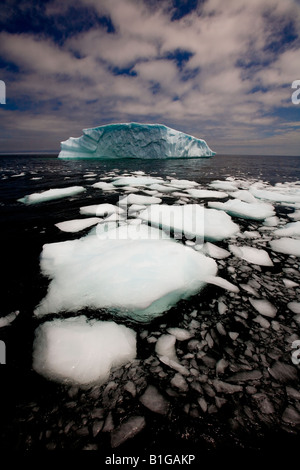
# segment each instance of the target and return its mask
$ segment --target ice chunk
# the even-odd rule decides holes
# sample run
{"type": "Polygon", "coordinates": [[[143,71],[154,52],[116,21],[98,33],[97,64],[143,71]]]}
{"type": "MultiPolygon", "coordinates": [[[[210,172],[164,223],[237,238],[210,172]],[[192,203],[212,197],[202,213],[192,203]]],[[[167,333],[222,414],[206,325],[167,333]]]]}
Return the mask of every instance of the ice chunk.
{"type": "Polygon", "coordinates": [[[229,237],[238,231],[239,227],[233,223],[230,217],[225,212],[208,209],[196,204],[189,204],[182,206],[155,205],[141,212],[138,217],[154,226],[160,227],[168,231],[173,230],[177,238],[184,236],[189,239],[196,237],[200,242],[205,238],[207,240],[220,240],[229,237]]]}
{"type": "Polygon", "coordinates": [[[194,188],[192,187],[198,186],[198,183],[194,181],[186,180],[171,179],[170,183],[169,184],[175,188],[184,190],[185,189],[194,188]]]}
{"type": "Polygon", "coordinates": [[[285,287],[289,288],[293,288],[299,286],[299,283],[297,283],[289,279],[283,278],[282,280],[285,286],[285,287]]]}
{"type": "Polygon", "coordinates": [[[211,276],[206,279],[208,284],[209,283],[212,284],[235,293],[239,292],[239,288],[228,281],[227,280],[220,277],[212,276],[211,276]]]}
{"type": "Polygon", "coordinates": [[[139,187],[140,186],[149,186],[155,184],[159,184],[163,182],[160,178],[156,178],[148,176],[122,176],[124,177],[119,177],[112,181],[113,186],[118,187],[129,186],[127,187],[135,186],[139,187]]]}
{"type": "Polygon", "coordinates": [[[300,210],[295,210],[293,213],[289,214],[288,215],[289,218],[295,221],[299,221],[300,219],[300,210]]]}
{"type": "Polygon", "coordinates": [[[273,318],[276,316],[277,310],[274,306],[274,305],[270,303],[267,299],[257,299],[249,298],[249,300],[252,306],[262,315],[273,318]]]}
{"type": "Polygon", "coordinates": [[[153,412],[160,414],[165,415],[168,413],[169,407],[169,403],[153,385],[149,385],[143,394],[139,399],[142,404],[153,412]]]}
{"type": "Polygon", "coordinates": [[[155,349],[156,353],[160,356],[165,356],[169,358],[169,359],[173,361],[178,362],[178,359],[176,355],[175,347],[176,337],[171,334],[168,334],[160,336],[156,344],[155,349]]]}
{"type": "Polygon", "coordinates": [[[33,368],[40,374],[57,381],[74,383],[85,385],[97,382],[104,382],[108,379],[110,371],[113,367],[118,367],[134,359],[136,355],[136,333],[123,325],[118,325],[114,322],[94,321],[87,322],[86,316],[75,317],[64,320],[58,319],[41,324],[36,330],[33,352],[33,368]]]}
{"type": "Polygon", "coordinates": [[[293,313],[298,314],[300,313],[300,302],[289,302],[287,305],[290,311],[291,310],[293,313]]]}
{"type": "Polygon", "coordinates": [[[54,225],[57,227],[62,231],[72,233],[77,232],[97,224],[101,219],[97,217],[91,217],[93,218],[81,219],[77,219],[61,222],[54,225]]]}
{"type": "Polygon", "coordinates": [[[102,204],[98,204],[80,207],[80,213],[83,215],[89,215],[93,216],[95,215],[100,217],[103,216],[108,216],[114,213],[122,213],[125,211],[124,210],[114,205],[106,203],[102,204]]]}
{"type": "Polygon", "coordinates": [[[226,258],[231,255],[230,254],[228,251],[209,242],[206,242],[203,246],[202,252],[207,255],[215,259],[222,259],[226,258]]]}
{"type": "Polygon", "coordinates": [[[119,200],[118,205],[121,206],[134,205],[132,204],[144,205],[159,204],[163,201],[161,199],[156,197],[146,196],[134,194],[129,194],[131,195],[126,196],[119,200]]]}
{"type": "Polygon", "coordinates": [[[258,189],[254,187],[252,187],[248,190],[257,198],[267,200],[275,202],[300,202],[300,189],[296,190],[294,189],[288,190],[285,192],[278,192],[273,190],[263,189],[258,189]]]}
{"type": "MultiPolygon", "coordinates": [[[[111,448],[115,448],[127,441],[127,440],[132,438],[142,431],[146,424],[145,418],[142,416],[132,416],[121,423],[119,427],[115,429],[111,432],[111,448]]],[[[123,457],[126,458],[125,464],[127,464],[127,457],[123,457]]]]}
{"type": "Polygon", "coordinates": [[[209,186],[215,189],[225,191],[235,191],[237,190],[237,186],[233,183],[228,181],[224,181],[216,180],[209,184],[209,186]]]}
{"type": "Polygon", "coordinates": [[[121,240],[112,239],[101,240],[95,235],[90,235],[81,239],[44,245],[41,257],[41,271],[52,280],[47,294],[35,311],[35,315],[40,315],[62,311],[77,311],[86,307],[94,309],[107,308],[117,315],[128,317],[137,321],[146,322],[160,315],[177,303],[178,299],[187,298],[201,290],[206,283],[205,278],[216,275],[217,267],[215,261],[195,251],[191,248],[169,240],[121,240]]]}
{"type": "Polygon", "coordinates": [[[60,188],[51,189],[40,193],[34,193],[17,200],[20,202],[27,204],[34,204],[63,198],[76,195],[81,193],[87,190],[83,187],[79,186],[72,186],[74,187],[60,188]]]}
{"type": "Polygon", "coordinates": [[[219,191],[208,190],[200,189],[188,189],[187,192],[190,195],[195,198],[201,198],[205,199],[206,198],[215,198],[222,199],[227,197],[228,196],[227,193],[219,191]]]}
{"type": "Polygon", "coordinates": [[[264,220],[265,218],[273,216],[275,213],[272,205],[265,203],[249,203],[241,201],[238,199],[234,199],[228,201],[224,203],[218,202],[209,202],[207,207],[209,207],[226,211],[230,215],[242,218],[254,220],[264,220]]]}
{"type": "Polygon", "coordinates": [[[19,314],[21,312],[17,311],[16,311],[9,314],[4,317],[0,317],[0,328],[8,326],[14,321],[19,314]]]}
{"type": "Polygon", "coordinates": [[[108,183],[104,181],[99,182],[95,183],[92,186],[93,188],[100,189],[104,191],[111,191],[116,189],[114,185],[112,183],[108,183]]]}
{"type": "Polygon", "coordinates": [[[234,192],[234,198],[238,199],[247,203],[256,203],[257,201],[256,199],[249,191],[245,190],[239,190],[234,192]]]}
{"type": "Polygon", "coordinates": [[[298,240],[291,238],[284,237],[279,239],[273,240],[269,242],[270,246],[273,251],[282,253],[296,256],[300,256],[300,240],[298,240]]]}
{"type": "Polygon", "coordinates": [[[167,330],[169,334],[175,336],[178,341],[184,341],[190,339],[193,335],[187,330],[181,328],[175,327],[171,327],[167,329],[167,330]]]}
{"type": "Polygon", "coordinates": [[[263,225],[271,227],[274,227],[278,225],[280,221],[278,217],[276,216],[271,216],[273,217],[269,217],[264,220],[263,225]]]}
{"type": "Polygon", "coordinates": [[[149,186],[150,190],[159,191],[157,192],[163,193],[170,194],[168,193],[174,192],[174,187],[166,185],[160,184],[151,184],[153,185],[149,186]]]}
{"type": "Polygon", "coordinates": [[[70,137],[67,141],[61,142],[61,150],[59,154],[59,158],[138,158],[151,159],[174,158],[205,157],[209,157],[215,154],[208,146],[205,141],[159,124],[120,123],[118,124],[111,124],[83,130],[83,136],[76,138],[70,137]]]}
{"type": "Polygon", "coordinates": [[[268,254],[265,250],[247,246],[241,246],[229,245],[230,250],[235,256],[245,260],[250,263],[262,266],[273,266],[273,262],[271,260],[268,254]]]}
{"type": "Polygon", "coordinates": [[[274,235],[281,236],[286,237],[284,236],[291,237],[295,237],[293,236],[300,237],[300,221],[296,221],[296,222],[287,223],[283,228],[280,228],[274,231],[274,235]]]}

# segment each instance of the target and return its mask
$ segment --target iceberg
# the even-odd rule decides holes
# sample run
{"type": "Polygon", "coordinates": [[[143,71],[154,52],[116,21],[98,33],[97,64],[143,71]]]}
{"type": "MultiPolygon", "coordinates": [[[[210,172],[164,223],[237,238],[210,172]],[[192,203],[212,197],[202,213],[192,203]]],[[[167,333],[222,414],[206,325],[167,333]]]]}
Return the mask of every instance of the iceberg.
{"type": "Polygon", "coordinates": [[[117,124],[111,124],[83,130],[83,135],[78,138],[71,137],[67,140],[61,143],[61,150],[58,157],[63,158],[136,158],[151,159],[174,158],[210,157],[215,154],[208,146],[204,140],[196,138],[192,136],[160,124],[119,123],[117,124]]]}

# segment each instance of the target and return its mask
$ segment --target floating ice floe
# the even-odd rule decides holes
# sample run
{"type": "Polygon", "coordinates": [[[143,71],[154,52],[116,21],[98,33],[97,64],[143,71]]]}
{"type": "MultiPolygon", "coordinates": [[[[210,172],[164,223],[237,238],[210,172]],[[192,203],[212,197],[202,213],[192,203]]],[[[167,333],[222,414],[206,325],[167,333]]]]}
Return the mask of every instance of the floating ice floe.
{"type": "Polygon", "coordinates": [[[275,236],[292,237],[300,237],[300,221],[295,222],[288,223],[283,227],[278,229],[273,232],[275,236]]]}
{"type": "Polygon", "coordinates": [[[277,311],[276,307],[272,304],[266,299],[255,299],[249,298],[249,300],[251,304],[261,315],[273,318],[276,316],[277,311]]]}
{"type": "Polygon", "coordinates": [[[115,186],[111,183],[108,183],[104,181],[99,181],[101,182],[94,183],[92,186],[93,188],[100,189],[103,191],[114,191],[116,190],[115,186]]]}
{"type": "Polygon", "coordinates": [[[229,245],[229,250],[237,257],[243,259],[249,263],[258,265],[263,266],[273,266],[273,263],[268,254],[265,250],[247,246],[243,246],[229,245]]]}
{"type": "Polygon", "coordinates": [[[124,123],[110,124],[83,130],[83,135],[78,138],[71,137],[67,140],[61,143],[61,151],[58,158],[135,158],[152,159],[175,158],[204,157],[209,157],[215,154],[208,146],[205,141],[184,133],[160,124],[142,124],[141,123],[124,123]]]}
{"type": "Polygon", "coordinates": [[[112,181],[113,187],[134,186],[149,186],[155,184],[160,184],[164,181],[161,179],[148,176],[122,176],[124,177],[119,177],[112,181]]]}
{"type": "Polygon", "coordinates": [[[287,188],[285,192],[280,192],[274,191],[273,187],[272,190],[266,189],[258,189],[254,187],[250,187],[249,191],[257,198],[271,201],[276,202],[300,202],[300,190],[298,189],[289,189],[287,188]]]}
{"type": "Polygon", "coordinates": [[[236,185],[232,182],[219,180],[215,180],[209,184],[209,186],[215,189],[225,191],[235,191],[238,189],[236,185]]]}
{"type": "Polygon", "coordinates": [[[117,315],[130,318],[136,321],[147,322],[160,315],[176,304],[178,300],[190,297],[198,292],[205,286],[207,277],[217,275],[217,266],[215,261],[173,240],[113,239],[100,240],[96,235],[90,235],[81,239],[44,245],[40,260],[42,273],[51,279],[47,294],[36,309],[35,314],[39,316],[49,313],[56,313],[62,311],[77,311],[86,307],[93,309],[106,308],[117,315]]]}
{"type": "Polygon", "coordinates": [[[269,204],[265,203],[249,203],[241,201],[238,199],[229,200],[225,203],[219,202],[209,202],[207,207],[209,207],[226,211],[230,215],[242,218],[254,220],[264,220],[265,218],[273,216],[275,214],[273,206],[269,204]]]}
{"type": "Polygon", "coordinates": [[[77,186],[65,188],[58,188],[47,190],[43,192],[39,193],[34,193],[26,196],[22,198],[18,199],[18,201],[26,204],[33,204],[59,199],[76,195],[86,191],[85,187],[77,186]]]}
{"type": "Polygon", "coordinates": [[[299,221],[300,219],[300,210],[295,210],[293,213],[289,214],[288,215],[289,218],[295,221],[299,221]]]}
{"type": "Polygon", "coordinates": [[[157,191],[161,193],[165,193],[168,194],[174,192],[175,188],[166,184],[153,184],[149,186],[149,189],[152,190],[157,191]]]}
{"type": "Polygon", "coordinates": [[[114,322],[94,321],[88,322],[86,316],[80,316],[63,320],[57,319],[45,322],[36,329],[33,353],[33,367],[35,371],[46,377],[57,381],[73,383],[81,385],[89,385],[93,383],[104,383],[108,378],[112,367],[119,367],[133,360],[136,356],[136,333],[123,325],[118,325],[114,322]]]}
{"type": "Polygon", "coordinates": [[[290,255],[299,256],[300,256],[300,240],[295,239],[286,237],[281,238],[272,240],[269,242],[270,246],[273,251],[290,255]]]}
{"type": "Polygon", "coordinates": [[[14,321],[19,314],[21,312],[17,311],[16,311],[9,314],[4,317],[0,317],[0,328],[8,326],[14,321]]]}
{"type": "Polygon", "coordinates": [[[203,253],[215,259],[222,259],[226,258],[231,255],[230,254],[228,251],[209,242],[205,242],[207,243],[204,243],[202,250],[203,253]]]}
{"type": "Polygon", "coordinates": [[[233,197],[236,199],[238,199],[244,202],[251,203],[257,203],[257,199],[247,190],[238,190],[234,192],[233,197]]]}
{"type": "Polygon", "coordinates": [[[209,198],[215,198],[222,199],[228,197],[228,194],[224,192],[220,191],[207,190],[203,189],[187,189],[187,193],[191,196],[195,198],[200,198],[204,199],[209,198]]]}
{"type": "Polygon", "coordinates": [[[269,217],[264,220],[263,225],[270,227],[274,227],[278,225],[280,223],[280,219],[276,216],[271,216],[273,217],[269,217]]]}
{"type": "Polygon", "coordinates": [[[199,185],[197,184],[199,183],[192,181],[188,180],[184,180],[172,179],[171,180],[169,183],[169,185],[174,187],[175,188],[185,190],[186,189],[192,188],[199,185]]]}
{"type": "Polygon", "coordinates": [[[289,309],[290,310],[294,313],[296,314],[300,314],[300,302],[289,302],[287,305],[289,309]]]}
{"type": "Polygon", "coordinates": [[[222,211],[218,211],[213,209],[207,209],[202,206],[195,204],[187,204],[183,206],[155,205],[141,212],[138,217],[154,226],[156,226],[168,231],[173,230],[177,238],[184,236],[189,239],[194,238],[201,240],[204,239],[213,241],[222,240],[229,237],[238,231],[239,227],[231,219],[229,215],[222,211]]]}
{"type": "Polygon", "coordinates": [[[84,215],[97,216],[101,217],[102,216],[108,216],[115,213],[123,213],[124,211],[123,209],[111,204],[107,203],[102,203],[104,204],[97,204],[86,206],[80,207],[80,214],[84,215]]]}
{"type": "Polygon", "coordinates": [[[92,226],[98,224],[101,219],[97,217],[93,217],[91,218],[81,219],[77,219],[56,223],[55,226],[59,228],[62,231],[72,233],[78,232],[92,226]]]}
{"type": "Polygon", "coordinates": [[[146,196],[134,194],[128,194],[130,195],[124,197],[118,201],[118,205],[122,207],[122,206],[126,206],[134,204],[143,205],[159,204],[163,201],[160,198],[151,196],[146,196]]]}

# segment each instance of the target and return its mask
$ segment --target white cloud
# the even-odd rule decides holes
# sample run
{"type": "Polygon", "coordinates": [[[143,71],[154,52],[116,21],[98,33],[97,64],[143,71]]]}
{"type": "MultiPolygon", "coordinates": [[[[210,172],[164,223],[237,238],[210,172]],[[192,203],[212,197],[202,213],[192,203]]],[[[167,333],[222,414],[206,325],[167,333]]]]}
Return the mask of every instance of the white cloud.
{"type": "MultiPolygon", "coordinates": [[[[172,22],[172,0],[155,3],[138,0],[81,0],[77,4],[95,8],[100,16],[109,15],[116,31],[108,34],[104,27],[97,26],[71,36],[61,45],[43,35],[0,33],[1,55],[8,61],[15,63],[20,69],[18,80],[7,83],[7,98],[15,101],[30,100],[34,105],[34,110],[5,111],[6,120],[4,126],[13,136],[13,121],[23,135],[40,131],[45,134],[44,141],[56,143],[55,136],[60,140],[74,133],[80,134],[82,128],[109,122],[136,120],[147,122],[159,121],[200,137],[210,136],[209,144],[213,147],[235,148],[243,142],[249,148],[267,143],[277,150],[290,142],[290,151],[300,153],[296,148],[297,134],[283,125],[284,121],[273,114],[275,109],[292,109],[290,83],[299,78],[299,40],[272,48],[269,44],[281,41],[283,29],[292,22],[300,32],[300,7],[295,0],[226,0],[208,0],[187,15],[172,22]],[[189,60],[178,65],[176,54],[178,50],[191,52],[189,60]],[[131,73],[118,75],[118,70],[129,68],[131,73]],[[51,125],[51,133],[46,137],[47,125],[51,125]]],[[[46,5],[47,15],[57,15],[63,11],[67,14],[70,2],[61,3],[56,0],[46,5]]],[[[7,72],[7,79],[15,78],[11,72],[7,72]]]]}

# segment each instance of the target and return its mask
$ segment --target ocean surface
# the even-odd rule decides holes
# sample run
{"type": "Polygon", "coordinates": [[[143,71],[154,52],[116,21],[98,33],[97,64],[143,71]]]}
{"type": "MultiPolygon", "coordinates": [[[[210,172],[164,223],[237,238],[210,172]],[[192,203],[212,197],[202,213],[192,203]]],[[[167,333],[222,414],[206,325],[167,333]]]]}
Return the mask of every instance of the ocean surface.
{"type": "MultiPolygon", "coordinates": [[[[217,155],[211,158],[196,159],[158,160],[121,159],[117,160],[60,160],[51,155],[1,155],[0,160],[1,195],[0,202],[1,232],[1,318],[18,310],[19,314],[11,325],[0,329],[0,339],[5,343],[6,353],[5,364],[0,365],[1,397],[0,449],[23,450],[65,449],[70,450],[92,449],[110,455],[110,433],[131,417],[144,415],[147,424],[137,436],[126,439],[117,452],[133,456],[137,448],[143,453],[168,451],[170,454],[219,450],[264,449],[271,450],[275,443],[280,448],[293,448],[300,437],[298,420],[300,415],[299,384],[299,367],[290,361],[290,342],[298,337],[299,331],[282,306],[286,302],[300,302],[299,289],[280,289],[278,282],[284,276],[299,283],[299,258],[279,254],[274,271],[255,266],[236,272],[235,282],[248,281],[247,275],[258,282],[262,279],[260,295],[269,298],[269,294],[281,313],[279,333],[271,326],[262,332],[254,323],[249,324],[250,313],[245,292],[236,298],[218,287],[210,286],[193,299],[181,302],[165,315],[146,327],[121,320],[140,334],[147,329],[147,336],[156,338],[170,326],[187,326],[187,314],[198,309],[196,320],[200,323],[197,339],[213,341],[204,363],[198,350],[194,365],[199,364],[201,380],[194,387],[189,376],[189,391],[171,389],[169,383],[174,371],[162,369],[154,354],[151,341],[138,341],[137,361],[133,369],[122,369],[126,377],[118,372],[110,379],[110,389],[104,386],[83,391],[77,388],[49,381],[32,370],[32,348],[35,330],[42,320],[36,319],[33,314],[34,309],[46,294],[49,282],[40,272],[39,257],[44,244],[79,238],[83,234],[59,232],[54,223],[79,218],[80,206],[106,202],[114,204],[118,201],[118,193],[109,194],[90,187],[109,174],[120,176],[138,171],[150,176],[195,181],[205,188],[214,180],[236,179],[273,185],[300,181],[300,157],[282,156],[257,156],[217,155]],[[218,377],[214,376],[215,364],[222,356],[223,349],[230,367],[229,376],[236,372],[261,371],[250,383],[236,381],[243,391],[238,394],[217,391],[212,385],[218,377]],[[17,200],[27,195],[50,189],[77,186],[86,186],[87,192],[69,198],[30,205],[23,204],[17,200]],[[143,408],[138,399],[148,383],[153,385],[168,398],[171,410],[168,415],[158,414],[143,408]],[[215,328],[220,320],[217,310],[217,303],[220,298],[231,305],[230,318],[225,329],[239,332],[239,340],[230,344],[215,328]],[[118,386],[123,386],[124,380],[134,382],[135,393],[117,395],[118,386]],[[278,371],[270,378],[266,371],[278,362],[286,365],[288,371],[278,371]],[[105,426],[112,417],[114,423],[109,431],[96,433],[95,426],[105,426]],[[234,309],[245,312],[237,320],[234,309]],[[237,351],[242,351],[243,359],[239,362],[237,351]],[[247,342],[249,347],[246,356],[243,347],[247,342]],[[274,290],[270,287],[274,275],[274,290]],[[281,417],[287,408],[287,418],[281,417]],[[274,378],[277,372],[281,379],[274,378]]],[[[276,210],[279,217],[285,218],[294,210],[288,205],[281,204],[276,210]]],[[[186,361],[194,351],[183,342],[178,353],[186,361]]],[[[249,227],[242,219],[242,229],[257,230],[262,224],[252,220],[249,227]]],[[[227,265],[221,263],[219,268],[225,278],[227,265]]],[[[109,313],[101,312],[101,319],[109,319],[109,313]]],[[[226,243],[222,242],[218,246],[226,248],[226,243]]]]}

